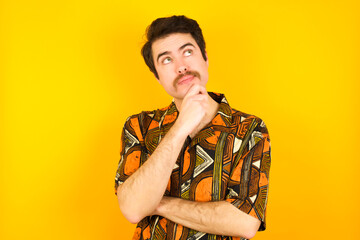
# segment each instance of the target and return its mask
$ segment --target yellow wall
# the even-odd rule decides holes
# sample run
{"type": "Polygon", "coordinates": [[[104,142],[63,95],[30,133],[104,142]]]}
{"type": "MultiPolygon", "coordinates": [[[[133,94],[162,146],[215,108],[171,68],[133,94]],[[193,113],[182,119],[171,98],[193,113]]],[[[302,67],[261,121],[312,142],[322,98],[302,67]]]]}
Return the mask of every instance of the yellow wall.
{"type": "Polygon", "coordinates": [[[266,232],[257,233],[256,239],[359,239],[360,190],[358,180],[359,162],[359,102],[359,3],[350,0],[258,1],[80,1],[0,1],[0,95],[1,102],[0,201],[0,239],[8,240],[19,239],[130,239],[134,228],[121,214],[113,191],[114,178],[119,156],[120,133],[126,117],[142,110],[150,110],[168,105],[171,101],[144,64],[140,54],[145,27],[155,18],[175,14],[184,14],[197,20],[202,28],[207,42],[210,67],[209,90],[225,93],[231,105],[237,109],[260,116],[268,126],[272,143],[272,161],[266,232]]]}

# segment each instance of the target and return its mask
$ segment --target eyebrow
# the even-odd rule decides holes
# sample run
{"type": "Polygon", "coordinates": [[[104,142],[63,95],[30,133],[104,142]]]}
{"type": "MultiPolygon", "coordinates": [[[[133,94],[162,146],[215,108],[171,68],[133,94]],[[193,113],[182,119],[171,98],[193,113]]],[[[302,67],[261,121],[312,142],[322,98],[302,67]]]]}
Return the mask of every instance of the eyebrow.
{"type": "MultiPolygon", "coordinates": [[[[179,48],[179,51],[185,48],[185,47],[189,46],[196,47],[191,43],[189,42],[183,45],[179,48]]],[[[158,53],[157,59],[157,63],[158,61],[161,56],[171,53],[168,51],[164,51],[166,52],[163,52],[159,54],[158,53]]]]}
{"type": "Polygon", "coordinates": [[[165,51],[165,52],[158,54],[157,59],[157,63],[158,61],[161,56],[171,53],[169,51],[165,51]]]}
{"type": "Polygon", "coordinates": [[[193,44],[189,42],[190,43],[187,43],[183,45],[178,49],[181,50],[188,46],[196,47],[193,45],[193,44]]]}

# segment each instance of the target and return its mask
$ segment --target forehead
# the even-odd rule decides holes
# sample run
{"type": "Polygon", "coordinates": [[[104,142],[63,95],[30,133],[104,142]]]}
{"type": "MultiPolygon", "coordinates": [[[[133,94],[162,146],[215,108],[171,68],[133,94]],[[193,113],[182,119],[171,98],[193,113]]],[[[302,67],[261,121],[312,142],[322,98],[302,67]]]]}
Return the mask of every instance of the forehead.
{"type": "Polygon", "coordinates": [[[197,43],[191,35],[190,33],[173,33],[162,38],[155,40],[152,44],[152,48],[153,56],[155,56],[160,53],[165,52],[169,52],[176,51],[182,46],[187,43],[191,43],[196,47],[198,47],[197,43]]]}

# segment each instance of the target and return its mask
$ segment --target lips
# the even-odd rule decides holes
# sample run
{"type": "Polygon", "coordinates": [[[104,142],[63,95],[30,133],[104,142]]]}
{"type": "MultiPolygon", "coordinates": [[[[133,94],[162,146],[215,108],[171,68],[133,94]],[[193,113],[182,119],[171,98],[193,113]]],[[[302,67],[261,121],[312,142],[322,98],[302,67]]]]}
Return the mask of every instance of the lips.
{"type": "Polygon", "coordinates": [[[179,85],[186,84],[190,82],[196,77],[199,79],[200,79],[200,74],[196,71],[189,71],[184,74],[178,75],[173,82],[174,89],[175,88],[179,85]]]}
{"type": "Polygon", "coordinates": [[[192,79],[196,76],[192,75],[186,75],[182,77],[181,77],[179,81],[178,80],[178,85],[185,84],[191,81],[192,81],[192,79]]]}

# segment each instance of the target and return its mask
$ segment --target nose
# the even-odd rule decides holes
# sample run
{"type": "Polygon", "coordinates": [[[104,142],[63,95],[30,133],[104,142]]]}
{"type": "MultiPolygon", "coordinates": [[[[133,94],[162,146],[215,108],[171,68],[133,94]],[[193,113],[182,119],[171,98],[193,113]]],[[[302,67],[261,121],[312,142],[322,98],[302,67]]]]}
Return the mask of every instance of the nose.
{"type": "Polygon", "coordinates": [[[183,74],[187,72],[188,71],[188,67],[185,65],[183,64],[179,66],[177,70],[177,71],[179,74],[183,74]]]}

